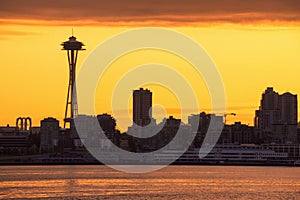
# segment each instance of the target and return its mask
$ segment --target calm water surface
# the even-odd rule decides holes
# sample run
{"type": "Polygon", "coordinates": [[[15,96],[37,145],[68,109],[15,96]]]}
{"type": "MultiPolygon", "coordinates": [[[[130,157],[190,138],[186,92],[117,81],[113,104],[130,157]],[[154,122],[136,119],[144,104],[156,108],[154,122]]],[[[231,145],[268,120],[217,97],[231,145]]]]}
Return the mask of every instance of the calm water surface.
{"type": "Polygon", "coordinates": [[[225,166],[170,166],[159,171],[143,174],[134,174],[119,172],[104,166],[84,166],[0,166],[0,199],[39,199],[43,198],[62,199],[172,199],[300,199],[300,168],[286,167],[247,167],[225,166]]]}

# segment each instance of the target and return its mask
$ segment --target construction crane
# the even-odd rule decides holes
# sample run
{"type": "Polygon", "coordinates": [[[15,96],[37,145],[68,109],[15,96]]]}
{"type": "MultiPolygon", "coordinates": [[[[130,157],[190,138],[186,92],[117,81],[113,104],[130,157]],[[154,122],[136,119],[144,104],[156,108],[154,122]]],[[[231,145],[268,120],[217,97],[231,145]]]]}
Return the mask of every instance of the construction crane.
{"type": "Polygon", "coordinates": [[[223,113],[224,119],[224,125],[226,125],[226,117],[229,115],[236,116],[236,113],[225,113],[224,115],[223,113]]]}

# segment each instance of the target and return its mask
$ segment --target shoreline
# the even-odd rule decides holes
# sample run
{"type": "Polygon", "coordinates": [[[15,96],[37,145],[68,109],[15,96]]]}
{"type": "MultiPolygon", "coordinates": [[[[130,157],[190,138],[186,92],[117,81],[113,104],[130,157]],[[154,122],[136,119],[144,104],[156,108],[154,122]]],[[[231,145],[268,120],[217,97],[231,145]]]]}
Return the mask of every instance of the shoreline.
{"type": "MultiPolygon", "coordinates": [[[[242,162],[236,163],[218,163],[205,162],[201,163],[172,163],[167,166],[253,166],[270,167],[274,166],[275,167],[300,167],[300,165],[298,165],[290,163],[277,163],[279,164],[273,163],[240,163],[242,162]]],[[[0,166],[51,166],[56,165],[60,166],[65,165],[105,165],[105,164],[98,162],[100,163],[94,162],[86,162],[70,163],[72,162],[64,163],[59,162],[45,163],[14,163],[8,162],[6,163],[0,163],[0,166]]],[[[142,165],[140,166],[146,165],[144,166],[151,165],[165,165],[161,163],[146,164],[144,163],[123,163],[121,164],[108,164],[111,165],[129,165],[127,166],[134,165],[142,165]]]]}

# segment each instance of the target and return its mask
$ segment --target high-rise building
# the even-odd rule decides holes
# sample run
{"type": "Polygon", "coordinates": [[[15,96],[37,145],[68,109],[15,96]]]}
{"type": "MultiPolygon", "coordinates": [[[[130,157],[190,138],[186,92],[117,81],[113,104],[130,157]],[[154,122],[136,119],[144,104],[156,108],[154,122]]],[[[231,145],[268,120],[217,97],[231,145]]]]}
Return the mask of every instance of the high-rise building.
{"type": "Polygon", "coordinates": [[[262,97],[259,109],[256,113],[255,127],[259,129],[264,129],[271,130],[272,126],[272,124],[278,123],[280,118],[280,111],[278,103],[279,95],[278,93],[274,91],[272,87],[268,87],[262,95],[262,97]]]}
{"type": "Polygon", "coordinates": [[[152,93],[150,90],[141,88],[138,90],[134,90],[133,93],[133,122],[138,125],[141,126],[145,126],[149,124],[150,124],[152,116],[152,110],[151,112],[152,102],[152,93]]]}
{"type": "Polygon", "coordinates": [[[294,95],[288,92],[281,95],[274,91],[272,87],[268,87],[262,95],[261,104],[259,110],[256,111],[255,122],[255,126],[260,138],[262,143],[293,143],[297,142],[297,95],[294,95]]]}

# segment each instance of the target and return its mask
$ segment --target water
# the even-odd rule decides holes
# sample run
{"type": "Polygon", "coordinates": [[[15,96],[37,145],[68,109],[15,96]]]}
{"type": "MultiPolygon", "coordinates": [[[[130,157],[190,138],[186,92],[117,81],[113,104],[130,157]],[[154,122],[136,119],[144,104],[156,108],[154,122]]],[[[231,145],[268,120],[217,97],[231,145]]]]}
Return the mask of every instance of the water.
{"type": "Polygon", "coordinates": [[[170,166],[158,171],[145,174],[133,174],[116,171],[105,166],[82,166],[0,166],[0,199],[18,198],[21,199],[29,198],[76,199],[182,199],[300,199],[300,168],[290,167],[273,167],[219,166],[170,166]]]}

